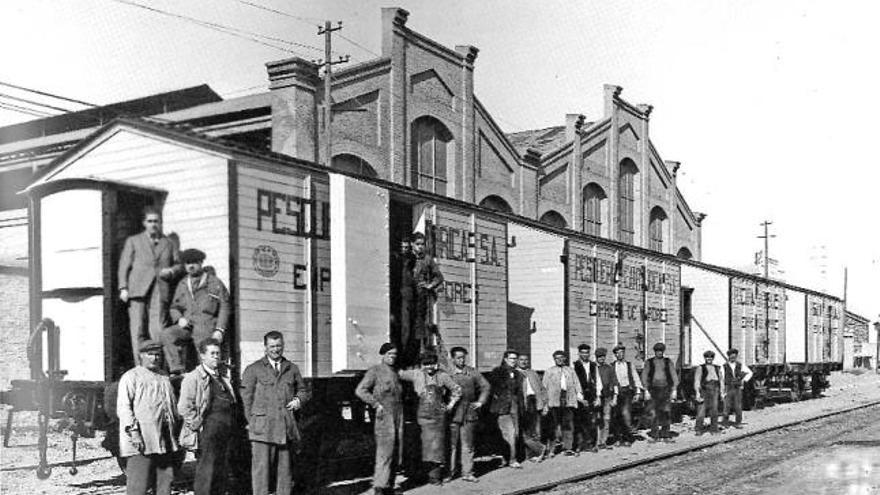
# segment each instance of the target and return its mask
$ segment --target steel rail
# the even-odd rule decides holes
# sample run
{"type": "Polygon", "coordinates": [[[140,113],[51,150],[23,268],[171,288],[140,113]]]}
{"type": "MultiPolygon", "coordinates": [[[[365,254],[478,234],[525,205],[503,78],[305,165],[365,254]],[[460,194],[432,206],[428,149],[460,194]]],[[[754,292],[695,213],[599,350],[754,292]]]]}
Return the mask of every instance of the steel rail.
{"type": "Polygon", "coordinates": [[[710,442],[662,453],[636,460],[627,462],[610,467],[576,475],[560,480],[545,483],[504,493],[504,495],[530,495],[550,490],[560,486],[589,480],[595,478],[631,469],[651,463],[676,457],[705,448],[741,440],[762,434],[811,422],[871,407],[880,405],[880,399],[871,402],[802,419],[794,420],[780,424],[761,428],[734,436],[718,439],[710,442]]]}

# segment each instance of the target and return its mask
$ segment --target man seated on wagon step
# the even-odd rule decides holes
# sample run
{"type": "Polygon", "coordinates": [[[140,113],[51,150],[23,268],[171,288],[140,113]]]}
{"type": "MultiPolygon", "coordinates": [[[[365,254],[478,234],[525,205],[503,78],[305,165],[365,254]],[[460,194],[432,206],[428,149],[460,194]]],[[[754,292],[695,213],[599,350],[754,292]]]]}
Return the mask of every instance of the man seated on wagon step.
{"type": "Polygon", "coordinates": [[[189,371],[195,367],[195,348],[201,341],[212,338],[223,344],[230,313],[229,294],[227,288],[211,270],[202,268],[206,254],[198,249],[186,249],[180,256],[187,274],[178,284],[170,309],[171,320],[176,323],[163,331],[163,340],[170,373],[175,374],[189,371]]]}

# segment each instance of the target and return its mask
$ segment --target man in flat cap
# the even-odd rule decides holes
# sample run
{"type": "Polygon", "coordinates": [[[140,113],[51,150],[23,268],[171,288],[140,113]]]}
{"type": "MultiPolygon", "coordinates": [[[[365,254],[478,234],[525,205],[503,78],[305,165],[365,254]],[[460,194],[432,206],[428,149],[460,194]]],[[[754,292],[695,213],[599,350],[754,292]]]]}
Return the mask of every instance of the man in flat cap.
{"type": "Polygon", "coordinates": [[[224,344],[230,312],[229,292],[212,270],[203,268],[205,253],[197,249],[187,249],[180,254],[187,275],[178,284],[170,309],[171,320],[175,323],[163,332],[163,342],[170,373],[175,374],[193,369],[196,364],[195,346],[205,339],[212,338],[224,344]]]}
{"type": "Polygon", "coordinates": [[[753,374],[749,367],[738,361],[739,351],[734,348],[727,351],[728,358],[728,362],[722,367],[724,388],[723,419],[722,423],[725,427],[729,427],[729,416],[732,408],[735,415],[735,422],[733,426],[736,428],[741,428],[742,418],[742,392],[745,383],[749,382],[753,374]]]}
{"type": "Polygon", "coordinates": [[[399,377],[394,367],[399,351],[392,343],[384,343],[380,348],[381,362],[368,369],[365,375],[356,388],[355,393],[358,398],[373,408],[375,412],[374,431],[376,449],[373,481],[374,493],[378,495],[392,492],[394,487],[394,474],[402,463],[403,418],[402,389],[399,377]]]}
{"type": "Polygon", "coordinates": [[[617,427],[619,445],[626,447],[630,446],[634,440],[632,429],[632,404],[637,395],[644,392],[644,388],[633,364],[625,359],[625,347],[621,342],[614,347],[615,361],[613,366],[619,389],[617,404],[617,416],[619,420],[617,427]]]}
{"type": "MultiPolygon", "coordinates": [[[[567,354],[562,350],[558,350],[553,353],[554,365],[546,370],[543,379],[543,385],[547,392],[547,402],[542,414],[551,414],[552,432],[548,441],[555,443],[557,439],[561,438],[564,455],[571,456],[576,454],[573,448],[574,424],[574,415],[579,403],[583,402],[584,398],[580,383],[573,368],[568,365],[567,354]]],[[[555,445],[551,443],[551,455],[555,455],[555,445]]]]}
{"type": "Polygon", "coordinates": [[[421,369],[401,370],[399,373],[400,379],[412,383],[416,394],[419,398],[417,413],[417,421],[421,429],[422,463],[430,483],[437,485],[442,484],[446,453],[446,413],[453,410],[461,395],[461,387],[444,371],[439,369],[438,356],[432,352],[425,352],[420,357],[421,369]]]}
{"type": "Polygon", "coordinates": [[[598,347],[595,352],[595,356],[598,369],[598,373],[602,381],[603,386],[600,394],[601,402],[601,409],[596,411],[601,413],[601,418],[596,418],[598,431],[597,436],[597,449],[604,449],[610,448],[607,443],[612,416],[612,412],[617,403],[619,391],[619,387],[614,367],[606,362],[607,354],[607,349],[603,347],[598,347]]]}
{"type": "Polygon", "coordinates": [[[168,314],[168,305],[172,295],[173,283],[183,272],[183,268],[180,264],[178,246],[162,233],[162,214],[157,208],[150,206],[144,209],[143,225],[145,230],[126,239],[119,261],[118,270],[118,281],[119,299],[128,306],[129,326],[132,350],[136,362],[139,354],[139,342],[148,339],[160,341],[163,329],[171,324],[168,314]]]}
{"type": "Polygon", "coordinates": [[[490,385],[480,372],[465,364],[468,353],[466,348],[455,346],[450,351],[452,366],[449,372],[452,378],[461,388],[461,398],[450,415],[450,455],[449,470],[452,478],[456,469],[457,459],[460,455],[462,480],[469,482],[477,482],[473,468],[475,431],[479,416],[479,411],[488,400],[490,392],[490,385]]]}
{"type": "Polygon", "coordinates": [[[141,342],[139,346],[140,365],[124,373],[119,382],[116,408],[119,419],[120,439],[120,456],[127,458],[126,469],[127,495],[145,495],[152,485],[155,489],[155,495],[170,495],[179,446],[176,437],[178,415],[173,387],[163,368],[161,343],[149,339],[141,342]]]}
{"type": "Polygon", "coordinates": [[[654,356],[646,361],[642,374],[642,380],[648,391],[652,417],[650,439],[654,441],[662,440],[671,441],[670,433],[671,413],[671,401],[676,400],[679,380],[672,360],[664,356],[666,348],[665,343],[659,342],[653,346],[654,356]]]}
{"type": "Polygon", "coordinates": [[[696,368],[694,382],[695,395],[698,406],[695,429],[697,435],[701,435],[705,432],[704,419],[708,413],[710,420],[709,432],[713,434],[718,433],[718,407],[719,395],[724,398],[724,391],[721,387],[721,367],[713,364],[715,352],[708,350],[703,353],[705,363],[696,368]]]}

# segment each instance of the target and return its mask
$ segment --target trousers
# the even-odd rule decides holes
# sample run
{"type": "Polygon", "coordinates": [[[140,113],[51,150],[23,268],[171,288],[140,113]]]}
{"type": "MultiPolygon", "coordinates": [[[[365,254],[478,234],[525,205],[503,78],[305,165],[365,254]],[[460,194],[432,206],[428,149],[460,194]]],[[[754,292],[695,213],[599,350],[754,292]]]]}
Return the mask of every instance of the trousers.
{"type": "Polygon", "coordinates": [[[396,471],[400,454],[402,437],[400,426],[402,422],[401,413],[386,411],[382,413],[389,416],[382,419],[377,417],[374,428],[374,435],[376,447],[373,486],[378,489],[389,489],[394,487],[394,475],[396,471]]]}
{"type": "Polygon", "coordinates": [[[168,324],[169,317],[161,296],[161,291],[155,284],[145,297],[129,299],[128,304],[129,328],[133,354],[135,363],[139,365],[139,345],[143,340],[151,339],[161,343],[162,331],[168,324]]]}
{"type": "Polygon", "coordinates": [[[461,423],[452,423],[450,427],[450,459],[449,466],[450,472],[454,472],[456,468],[458,459],[460,456],[461,468],[461,474],[465,476],[469,475],[473,475],[474,457],[474,437],[475,421],[465,421],[461,423]]]}
{"type": "Polygon", "coordinates": [[[138,454],[127,458],[126,470],[126,495],[146,495],[152,480],[155,480],[155,495],[170,495],[175,468],[177,464],[177,456],[175,452],[165,454],[156,454],[144,455],[138,454]]]}
{"type": "Polygon", "coordinates": [[[609,436],[612,414],[612,397],[602,397],[602,408],[601,410],[602,418],[596,420],[598,425],[597,446],[603,446],[607,445],[608,436],[609,436]]]}
{"type": "Polygon", "coordinates": [[[717,431],[718,412],[719,386],[718,381],[711,381],[705,383],[701,388],[701,393],[703,401],[698,407],[695,428],[698,432],[703,430],[704,426],[704,419],[708,413],[710,420],[710,427],[711,431],[717,431]]]}
{"type": "Polygon", "coordinates": [[[595,428],[593,418],[594,412],[591,406],[583,404],[579,404],[578,408],[574,412],[574,421],[575,443],[576,449],[584,451],[590,449],[591,445],[595,440],[594,436],[595,432],[595,428]]]}
{"type": "Polygon", "coordinates": [[[499,415],[497,420],[500,431],[501,430],[502,436],[509,449],[507,462],[515,462],[517,459],[516,454],[516,450],[519,434],[519,413],[513,407],[510,414],[499,415]]]}
{"type": "Polygon", "coordinates": [[[619,390],[617,404],[616,415],[618,419],[617,424],[617,429],[620,441],[625,441],[632,442],[634,438],[632,431],[632,421],[631,412],[633,399],[636,391],[629,387],[624,387],[619,390]]]}
{"type": "Polygon", "coordinates": [[[740,425],[742,422],[742,388],[735,386],[726,388],[726,394],[724,400],[723,415],[722,413],[723,423],[726,427],[729,423],[729,417],[732,408],[735,418],[735,425],[740,425]]]}
{"type": "MultiPolygon", "coordinates": [[[[575,409],[569,407],[563,406],[561,407],[551,407],[550,412],[552,423],[552,433],[548,441],[551,442],[562,440],[563,450],[572,450],[573,446],[573,428],[574,430],[573,418],[575,409]]],[[[552,443],[551,445],[551,453],[553,450],[552,443]]]]}
{"type": "Polygon", "coordinates": [[[525,410],[521,417],[521,424],[520,428],[522,433],[523,442],[527,452],[525,457],[532,457],[541,455],[544,451],[544,446],[542,442],[541,419],[541,413],[536,406],[536,400],[534,396],[528,396],[526,400],[525,410]]]}
{"type": "Polygon", "coordinates": [[[275,495],[290,495],[293,487],[292,470],[292,450],[290,444],[275,444],[263,442],[252,441],[252,495],[268,495],[270,480],[273,472],[276,472],[276,482],[275,495]]]}
{"type": "Polygon", "coordinates": [[[671,418],[671,389],[668,387],[651,387],[649,391],[651,395],[651,410],[652,414],[651,429],[651,435],[654,439],[663,436],[668,436],[670,428],[671,418]]]}
{"type": "Polygon", "coordinates": [[[199,445],[200,449],[197,461],[194,484],[195,495],[222,495],[225,491],[225,482],[227,473],[226,464],[228,448],[232,431],[232,418],[230,413],[209,413],[205,418],[199,438],[199,445]]]}

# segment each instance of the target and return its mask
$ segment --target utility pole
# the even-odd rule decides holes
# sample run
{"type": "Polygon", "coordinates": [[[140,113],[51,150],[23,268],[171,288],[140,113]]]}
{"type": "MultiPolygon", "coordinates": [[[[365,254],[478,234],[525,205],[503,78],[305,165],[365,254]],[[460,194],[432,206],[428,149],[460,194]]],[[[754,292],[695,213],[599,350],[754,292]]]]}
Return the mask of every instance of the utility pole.
{"type": "Polygon", "coordinates": [[[324,35],[325,41],[325,57],[323,61],[318,61],[319,65],[324,65],[324,121],[325,151],[324,162],[327,167],[331,166],[332,141],[331,134],[332,111],[331,94],[331,78],[332,72],[331,67],[336,64],[347,63],[350,59],[349,54],[344,57],[340,56],[336,61],[331,61],[332,32],[342,30],[342,21],[338,21],[337,26],[333,28],[331,21],[327,20],[323,27],[318,26],[318,35],[324,35]]]}
{"type": "Polygon", "coordinates": [[[770,235],[768,231],[769,225],[772,225],[772,222],[766,220],[760,224],[764,229],[764,236],[757,236],[757,238],[764,239],[764,278],[769,280],[769,239],[777,237],[774,235],[770,235]]]}

